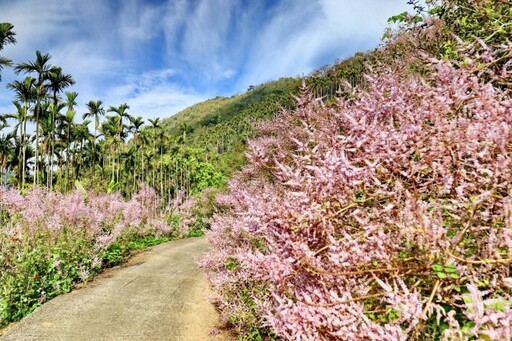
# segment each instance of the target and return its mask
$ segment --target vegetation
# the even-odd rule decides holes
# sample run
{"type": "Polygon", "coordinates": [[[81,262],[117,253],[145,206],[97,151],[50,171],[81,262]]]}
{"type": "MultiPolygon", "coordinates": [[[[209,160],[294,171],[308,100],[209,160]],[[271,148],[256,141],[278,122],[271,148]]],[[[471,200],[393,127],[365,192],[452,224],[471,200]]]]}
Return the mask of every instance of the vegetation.
{"type": "Polygon", "coordinates": [[[92,100],[87,103],[87,112],[82,114],[83,122],[77,122],[76,101],[78,93],[64,90],[75,83],[72,76],[64,73],[61,68],[50,64],[51,56],[37,51],[35,60],[15,65],[16,73],[28,75],[22,80],[13,82],[7,85],[15,94],[14,106],[18,111],[2,116],[2,130],[7,131],[11,122],[12,130],[1,135],[4,147],[1,151],[2,171],[13,175],[7,182],[21,189],[40,186],[65,192],[72,190],[75,181],[80,180],[85,187],[100,191],[107,189],[121,192],[124,196],[130,197],[141,183],[151,184],[168,203],[182,190],[187,196],[196,194],[206,187],[223,187],[226,177],[243,164],[245,142],[254,133],[253,126],[259,120],[272,117],[280,110],[293,104],[291,94],[298,91],[299,81],[295,79],[284,79],[256,87],[247,93],[229,98],[219,98],[196,105],[164,121],[149,119],[147,124],[139,117],[132,117],[128,103],[105,108],[102,101],[92,100]]]}
{"type": "MultiPolygon", "coordinates": [[[[223,212],[215,216],[207,236],[213,250],[201,261],[218,295],[218,304],[224,316],[241,334],[243,339],[341,340],[508,340],[512,338],[512,235],[510,194],[512,154],[510,79],[512,72],[512,46],[505,36],[511,24],[509,2],[447,0],[430,4],[429,17],[420,16],[427,10],[417,6],[418,14],[402,14],[391,19],[403,22],[398,32],[388,32],[386,44],[370,54],[356,56],[369,60],[367,71],[357,82],[344,82],[336,99],[324,95],[325,104],[320,101],[306,87],[297,101],[296,109],[284,112],[275,120],[260,125],[259,137],[249,142],[248,165],[230,181],[230,193],[219,197],[223,212]]],[[[333,67],[320,73],[318,77],[327,77],[335,72],[333,67]]]]}
{"type": "Polygon", "coordinates": [[[128,257],[130,251],[177,237],[179,233],[168,211],[167,216],[159,207],[162,203],[155,191],[147,186],[143,186],[128,202],[115,193],[99,194],[78,190],[65,194],[38,189],[30,190],[23,196],[15,189],[0,189],[0,222],[3,230],[0,236],[0,326],[19,319],[32,311],[41,304],[59,294],[70,291],[75,284],[89,279],[105,267],[116,265],[128,257]]]}
{"type": "Polygon", "coordinates": [[[245,162],[244,154],[247,140],[255,134],[255,127],[259,121],[270,119],[283,109],[294,107],[292,95],[298,93],[300,85],[300,79],[283,78],[276,81],[252,87],[246,93],[228,98],[218,97],[192,106],[162,122],[165,129],[179,136],[179,141],[187,146],[204,151],[208,156],[209,162],[224,175],[228,176],[241,167],[245,162]]]}
{"type": "MultiPolygon", "coordinates": [[[[16,43],[15,34],[13,30],[13,25],[9,23],[0,23],[0,52],[4,47],[5,45],[10,44],[14,44],[16,43]]],[[[0,56],[0,82],[1,80],[1,72],[2,68],[12,66],[12,61],[4,57],[0,56]]]]}

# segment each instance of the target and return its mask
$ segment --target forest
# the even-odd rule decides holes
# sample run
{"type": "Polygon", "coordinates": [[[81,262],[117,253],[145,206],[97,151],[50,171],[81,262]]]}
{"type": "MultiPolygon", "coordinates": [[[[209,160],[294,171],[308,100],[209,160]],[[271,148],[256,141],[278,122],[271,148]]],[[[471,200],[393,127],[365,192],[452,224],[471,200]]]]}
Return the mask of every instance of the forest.
{"type": "MultiPolygon", "coordinates": [[[[199,262],[209,278],[222,317],[243,340],[512,340],[512,128],[512,9],[506,0],[439,0],[423,2],[410,0],[414,13],[404,12],[391,17],[380,47],[319,68],[305,77],[285,78],[251,87],[246,92],[230,97],[217,97],[192,106],[167,119],[144,119],[130,115],[130,105],[89,100],[86,113],[77,112],[77,92],[66,91],[75,81],[46,54],[36,50],[34,60],[16,63],[0,55],[0,70],[11,66],[21,79],[7,84],[17,111],[0,116],[0,229],[0,327],[21,318],[39,305],[129,257],[132,251],[175,238],[206,234],[211,249],[199,262]]],[[[0,52],[8,44],[16,44],[15,26],[4,22],[0,26],[0,52]]]]}

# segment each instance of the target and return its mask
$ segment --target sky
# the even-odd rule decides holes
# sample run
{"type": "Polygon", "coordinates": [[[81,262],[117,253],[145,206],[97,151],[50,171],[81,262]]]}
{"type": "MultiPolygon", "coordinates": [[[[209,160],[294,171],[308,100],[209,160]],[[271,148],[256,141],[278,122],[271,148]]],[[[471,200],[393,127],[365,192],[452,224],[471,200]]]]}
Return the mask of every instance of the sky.
{"type": "MultiPolygon", "coordinates": [[[[245,91],[251,85],[256,85],[282,77],[306,75],[319,67],[352,56],[355,52],[371,50],[379,45],[388,17],[411,9],[404,0],[109,0],[0,0],[0,22],[9,22],[15,26],[17,44],[5,46],[0,55],[19,63],[34,60],[36,50],[52,55],[51,64],[62,67],[64,73],[72,74],[77,84],[66,90],[79,92],[77,110],[80,115],[86,111],[85,104],[90,100],[102,100],[105,106],[118,106],[123,103],[130,105],[129,114],[145,118],[168,117],[193,104],[217,96],[231,96],[245,91]]],[[[13,112],[13,92],[5,86],[15,79],[22,80],[25,75],[15,75],[11,69],[3,69],[0,87],[0,114],[13,112]]]]}

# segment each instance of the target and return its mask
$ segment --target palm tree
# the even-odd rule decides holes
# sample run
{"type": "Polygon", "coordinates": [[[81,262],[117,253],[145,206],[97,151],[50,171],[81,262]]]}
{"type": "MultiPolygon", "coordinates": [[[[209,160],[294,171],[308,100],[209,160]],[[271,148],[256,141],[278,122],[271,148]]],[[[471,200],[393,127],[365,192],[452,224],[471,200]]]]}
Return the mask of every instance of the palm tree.
{"type": "Polygon", "coordinates": [[[160,118],[156,118],[154,119],[148,119],[148,120],[151,124],[153,128],[160,128],[160,118]]]}
{"type": "MultiPolygon", "coordinates": [[[[105,116],[105,111],[102,106],[103,102],[100,100],[97,101],[91,100],[86,105],[89,111],[83,114],[83,119],[90,118],[88,117],[94,118],[95,125],[94,126],[94,137],[93,160],[96,160],[96,145],[98,137],[97,133],[100,123],[100,117],[105,116]]],[[[95,175],[95,168],[93,165],[93,175],[95,175]]]]}
{"type": "MultiPolygon", "coordinates": [[[[118,115],[114,117],[117,118],[117,133],[119,138],[118,142],[120,146],[126,135],[124,128],[127,126],[124,123],[124,119],[130,120],[130,116],[127,111],[130,107],[125,103],[118,107],[110,106],[108,110],[109,112],[113,112],[118,115]]],[[[121,161],[120,158],[121,155],[120,150],[118,150],[117,157],[118,166],[117,171],[117,180],[119,183],[119,173],[121,161]]]]}
{"type": "Polygon", "coordinates": [[[143,119],[140,116],[136,118],[130,118],[130,120],[131,124],[129,128],[133,133],[133,142],[135,147],[134,162],[134,186],[135,184],[135,180],[137,177],[136,166],[137,168],[137,153],[139,150],[139,140],[140,130],[144,123],[143,119]]]}
{"type": "Polygon", "coordinates": [[[78,93],[76,92],[65,92],[66,99],[66,103],[67,111],[68,112],[72,111],[73,113],[75,111],[74,107],[77,105],[76,98],[78,97],[78,93]]]}
{"type": "Polygon", "coordinates": [[[67,191],[69,190],[68,186],[70,182],[70,167],[69,162],[71,158],[70,151],[72,143],[74,139],[72,134],[74,130],[74,119],[76,115],[74,108],[74,100],[70,101],[70,96],[66,93],[68,100],[66,104],[68,108],[65,115],[62,116],[61,121],[61,128],[64,133],[63,141],[65,145],[65,160],[67,161],[66,174],[66,183],[65,190],[67,191]]]}
{"type": "Polygon", "coordinates": [[[108,112],[113,112],[117,114],[119,119],[118,122],[117,132],[119,135],[121,141],[122,137],[125,128],[124,121],[125,118],[129,120],[130,116],[127,111],[131,107],[125,103],[123,104],[122,104],[118,107],[111,106],[109,107],[108,112]]]}
{"type": "Polygon", "coordinates": [[[12,141],[15,137],[11,134],[2,134],[0,137],[0,176],[3,181],[3,185],[1,182],[0,185],[6,186],[7,174],[6,167],[10,156],[11,156],[13,149],[13,145],[12,141]]]}
{"type": "Polygon", "coordinates": [[[145,124],[141,116],[135,118],[131,117],[130,118],[130,123],[129,130],[133,132],[133,136],[134,144],[137,145],[138,141],[139,133],[140,135],[140,128],[145,124]]]}
{"type": "Polygon", "coordinates": [[[35,160],[34,185],[36,185],[38,181],[38,150],[37,146],[39,139],[39,122],[42,111],[42,107],[41,102],[46,95],[46,88],[44,83],[48,78],[52,68],[48,61],[52,58],[49,54],[43,54],[39,51],[36,51],[36,60],[22,63],[15,66],[15,72],[18,74],[22,72],[30,74],[33,73],[37,74],[36,91],[36,101],[34,109],[35,113],[34,117],[36,124],[36,137],[35,160]]]}
{"type": "Polygon", "coordinates": [[[47,144],[48,142],[47,151],[47,155],[49,156],[48,165],[49,169],[48,171],[47,186],[50,191],[53,187],[53,171],[55,150],[56,120],[62,116],[60,112],[66,107],[66,103],[58,102],[59,101],[51,103],[47,123],[47,144]]]}
{"type": "Polygon", "coordinates": [[[122,159],[124,159],[124,172],[126,176],[125,187],[126,194],[129,196],[135,191],[136,187],[136,175],[137,177],[136,168],[136,150],[134,146],[132,146],[120,154],[122,159]],[[129,178],[132,174],[132,180],[130,185],[130,179],[129,178]]]}
{"type": "Polygon", "coordinates": [[[104,142],[103,159],[103,168],[105,168],[104,162],[111,163],[112,171],[112,180],[114,180],[115,168],[115,158],[114,156],[115,144],[117,140],[117,130],[118,122],[117,124],[118,117],[112,116],[107,116],[107,119],[102,124],[100,128],[101,134],[104,138],[104,142]]]}
{"type": "Polygon", "coordinates": [[[48,148],[49,144],[48,143],[49,140],[47,136],[49,133],[49,122],[52,108],[51,107],[51,102],[47,101],[42,101],[33,109],[38,113],[37,117],[34,113],[29,118],[36,123],[36,130],[35,135],[31,139],[34,145],[34,147],[37,157],[35,157],[34,178],[33,180],[34,186],[43,183],[43,178],[46,174],[46,170],[47,164],[44,155],[48,156],[49,149],[48,148]],[[38,116],[38,121],[35,120],[38,116]],[[44,141],[47,144],[43,144],[44,141]]]}
{"type": "Polygon", "coordinates": [[[26,123],[28,119],[28,113],[26,107],[22,105],[16,100],[12,102],[15,106],[17,110],[16,112],[11,114],[7,114],[6,117],[18,121],[13,127],[12,135],[15,139],[17,136],[17,145],[19,146],[18,153],[16,156],[19,163],[18,168],[18,184],[21,189],[24,185],[25,174],[26,160],[25,149],[26,151],[26,123]]]}
{"type": "Polygon", "coordinates": [[[5,115],[1,115],[3,116],[0,116],[0,131],[9,126],[9,124],[7,122],[7,118],[9,118],[5,115]]]}
{"type": "Polygon", "coordinates": [[[80,173],[82,167],[84,155],[85,143],[91,139],[92,137],[89,130],[88,125],[92,122],[88,120],[84,120],[81,124],[75,124],[73,134],[75,137],[77,142],[79,142],[79,148],[80,156],[77,163],[76,158],[72,158],[75,164],[75,179],[79,179],[80,173]]]}
{"type": "Polygon", "coordinates": [[[57,95],[61,92],[66,88],[70,86],[76,84],[71,74],[63,74],[62,67],[54,66],[49,70],[47,79],[48,79],[47,87],[52,93],[53,101],[55,104],[58,100],[57,95]]]}
{"type": "MultiPolygon", "coordinates": [[[[15,36],[15,32],[11,30],[15,27],[12,24],[8,23],[0,23],[0,50],[2,50],[6,44],[15,44],[16,42],[15,36]]],[[[4,67],[8,67],[12,66],[12,61],[4,57],[0,56],[0,72],[4,67]]],[[[1,72],[0,74],[0,82],[1,80],[1,72]]]]}
{"type": "Polygon", "coordinates": [[[17,108],[16,118],[18,121],[20,133],[20,142],[22,155],[20,159],[22,164],[21,171],[21,175],[20,188],[23,188],[25,179],[26,155],[26,138],[28,115],[30,108],[30,104],[35,100],[36,94],[35,85],[36,81],[33,77],[28,76],[21,82],[16,80],[8,84],[7,87],[15,91],[17,101],[13,102],[17,108]],[[21,108],[18,101],[23,102],[23,107],[21,108]]]}
{"type": "MultiPolygon", "coordinates": [[[[50,138],[49,142],[50,146],[49,151],[50,156],[49,165],[49,172],[50,176],[49,179],[51,179],[53,174],[53,166],[54,160],[53,156],[55,152],[55,131],[56,127],[55,122],[60,110],[65,106],[59,104],[58,94],[71,85],[76,84],[71,74],[64,74],[61,67],[53,66],[48,73],[48,83],[46,86],[48,90],[52,92],[53,106],[52,105],[53,110],[50,110],[49,124],[50,132],[49,130],[50,138]]],[[[52,189],[53,181],[48,181],[48,188],[52,189]]]]}

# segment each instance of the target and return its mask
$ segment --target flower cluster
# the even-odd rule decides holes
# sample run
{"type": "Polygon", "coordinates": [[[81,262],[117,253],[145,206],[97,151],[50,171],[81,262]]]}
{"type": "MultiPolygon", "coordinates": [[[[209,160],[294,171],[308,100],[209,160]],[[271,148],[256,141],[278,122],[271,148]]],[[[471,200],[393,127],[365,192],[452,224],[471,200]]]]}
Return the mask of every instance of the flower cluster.
{"type": "Polygon", "coordinates": [[[142,185],[139,191],[127,202],[118,193],[98,194],[77,190],[68,194],[47,191],[37,188],[21,194],[15,189],[0,188],[0,325],[19,319],[31,311],[38,305],[60,293],[69,291],[74,283],[86,280],[105,265],[116,264],[129,254],[130,242],[145,239],[164,240],[173,233],[172,229],[167,223],[163,212],[160,208],[160,199],[152,188],[142,185]]]}
{"type": "MultiPolygon", "coordinates": [[[[212,250],[201,262],[218,294],[219,305],[225,317],[241,331],[267,327],[267,332],[289,340],[403,340],[413,338],[489,337],[493,339],[510,339],[512,332],[511,282],[512,244],[512,101],[507,92],[494,85],[492,76],[483,81],[479,76],[480,60],[503,54],[510,46],[500,51],[486,50],[475,60],[468,58],[463,65],[453,65],[449,62],[425,58],[426,76],[399,73],[383,65],[369,73],[362,88],[347,88],[334,105],[326,106],[305,92],[297,101],[297,109],[261,126],[260,137],[250,143],[249,166],[230,182],[230,194],[218,199],[230,209],[215,218],[208,236],[212,250]]],[[[509,62],[494,77],[511,77],[509,62]]]]}

